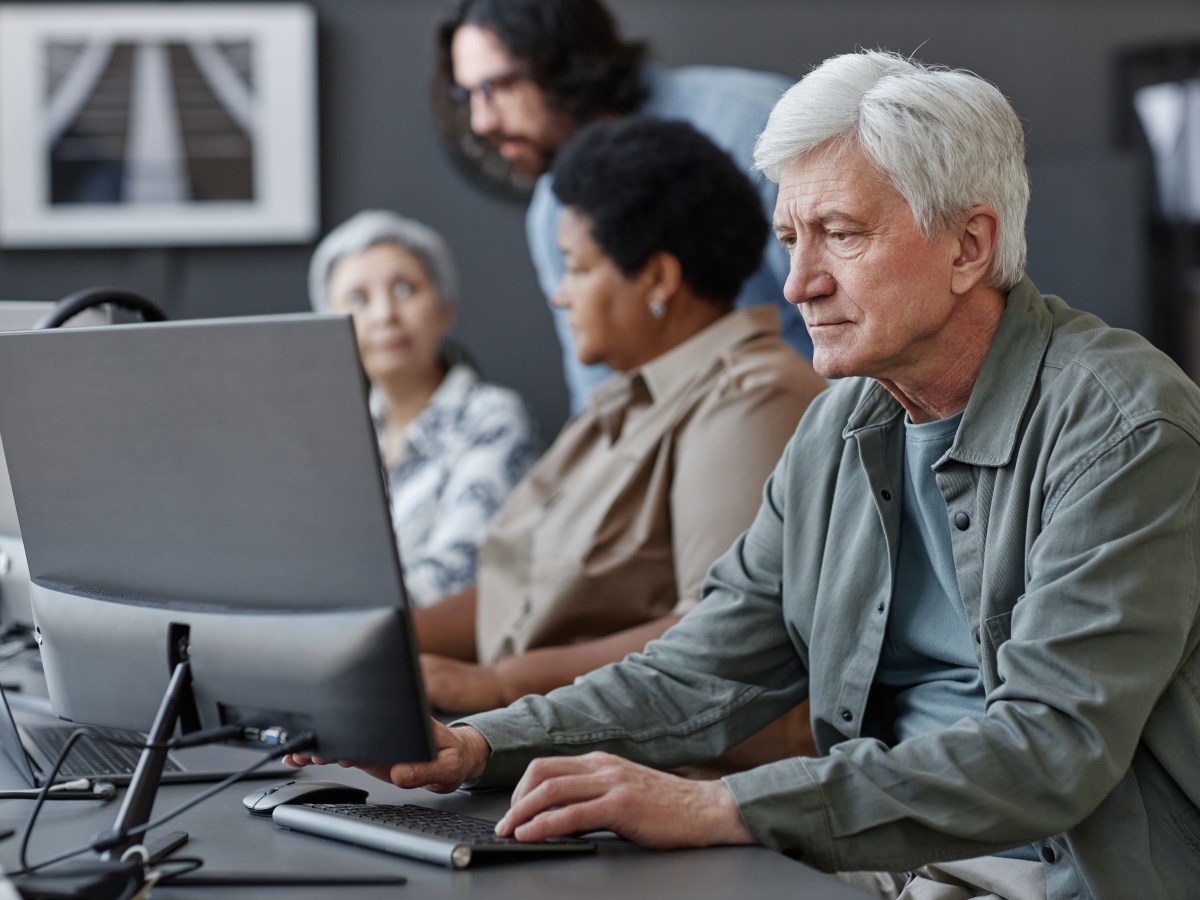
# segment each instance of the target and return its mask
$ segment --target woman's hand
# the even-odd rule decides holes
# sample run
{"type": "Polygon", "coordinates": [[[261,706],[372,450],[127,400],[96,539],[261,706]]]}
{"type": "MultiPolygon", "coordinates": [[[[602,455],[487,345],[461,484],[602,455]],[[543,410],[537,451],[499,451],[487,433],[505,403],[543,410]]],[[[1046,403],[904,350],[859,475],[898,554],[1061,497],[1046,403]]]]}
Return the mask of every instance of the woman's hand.
{"type": "Polygon", "coordinates": [[[506,706],[508,702],[502,679],[494,667],[465,662],[432,654],[421,654],[420,661],[425,690],[430,703],[435,709],[458,715],[484,711],[506,706]]]}

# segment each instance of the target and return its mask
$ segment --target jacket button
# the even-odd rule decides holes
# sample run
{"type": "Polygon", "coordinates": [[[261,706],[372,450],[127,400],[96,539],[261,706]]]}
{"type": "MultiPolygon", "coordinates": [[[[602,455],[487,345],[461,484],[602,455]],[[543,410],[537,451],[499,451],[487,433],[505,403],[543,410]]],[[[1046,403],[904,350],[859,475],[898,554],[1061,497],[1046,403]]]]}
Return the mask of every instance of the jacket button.
{"type": "Polygon", "coordinates": [[[1056,856],[1054,849],[1051,845],[1047,844],[1042,847],[1041,851],[1041,855],[1044,861],[1048,863],[1054,863],[1056,856]]]}
{"type": "Polygon", "coordinates": [[[877,612],[882,614],[885,610],[885,603],[880,602],[877,607],[877,612]]]}
{"type": "Polygon", "coordinates": [[[957,512],[954,517],[954,523],[957,529],[961,531],[964,531],[968,529],[970,525],[970,516],[964,512],[957,512]]]}
{"type": "Polygon", "coordinates": [[[881,496],[884,501],[889,501],[892,499],[892,495],[890,491],[886,489],[881,491],[881,496]]]}
{"type": "Polygon", "coordinates": [[[844,722],[850,722],[853,720],[853,716],[852,712],[846,709],[840,710],[840,716],[844,722]]]}

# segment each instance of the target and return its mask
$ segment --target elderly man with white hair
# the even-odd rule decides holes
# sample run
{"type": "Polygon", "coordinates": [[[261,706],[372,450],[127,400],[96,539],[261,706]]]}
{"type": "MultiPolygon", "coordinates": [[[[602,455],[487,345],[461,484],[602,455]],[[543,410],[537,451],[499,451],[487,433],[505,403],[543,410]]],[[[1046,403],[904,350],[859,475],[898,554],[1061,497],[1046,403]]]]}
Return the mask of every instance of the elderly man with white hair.
{"type": "Polygon", "coordinates": [[[607,828],[653,848],[758,842],[891,897],[1181,897],[1200,885],[1200,577],[1200,389],[1146,341],[1041,294],[1024,274],[1024,218],[1028,195],[1022,128],[997,88],[970,73],[933,68],[878,51],[830,58],[783,96],[758,142],[756,163],[780,184],[773,228],[792,258],[786,297],[800,307],[813,339],[817,372],[842,380],[813,403],[770,479],[756,521],[710,571],[702,603],[644,652],[548,695],[438,729],[438,760],[375,771],[398,785],[435,789],[519,782],[499,832],[525,839],[607,828]],[[784,760],[707,782],[685,780],[661,770],[712,757],[806,697],[819,756],[784,760]]]}

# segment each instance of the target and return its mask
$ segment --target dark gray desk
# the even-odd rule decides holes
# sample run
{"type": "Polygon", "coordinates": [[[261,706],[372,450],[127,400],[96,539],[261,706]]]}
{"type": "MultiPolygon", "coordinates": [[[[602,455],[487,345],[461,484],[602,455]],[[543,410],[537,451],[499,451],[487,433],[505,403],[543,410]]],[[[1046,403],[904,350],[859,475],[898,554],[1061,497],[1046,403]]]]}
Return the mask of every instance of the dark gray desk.
{"type": "MultiPolygon", "coordinates": [[[[768,850],[745,847],[666,852],[646,851],[617,838],[602,838],[596,856],[525,861],[456,872],[427,864],[281,829],[270,820],[251,817],[241,806],[240,798],[252,788],[248,785],[230,788],[180,816],[162,830],[180,828],[192,837],[175,855],[202,857],[207,872],[244,871],[366,874],[401,873],[409,878],[406,886],[346,888],[220,888],[221,897],[351,896],[357,898],[431,898],[481,896],[494,900],[537,897],[582,900],[619,896],[667,898],[794,897],[853,898],[865,896],[831,877],[768,850]]],[[[66,801],[45,804],[31,843],[30,859],[35,862],[80,845],[111,824],[118,802],[66,801]]],[[[313,770],[313,775],[369,787],[371,802],[417,802],[497,819],[507,807],[507,794],[440,796],[421,791],[402,791],[355,771],[331,767],[313,770]]],[[[22,828],[29,801],[0,800],[0,828],[22,828]]],[[[155,813],[166,811],[199,791],[197,785],[163,786],[155,813]]],[[[153,897],[197,899],[217,892],[216,888],[199,889],[155,887],[153,897]]],[[[10,872],[17,867],[18,836],[0,842],[0,860],[10,872]]]]}
{"type": "MultiPolygon", "coordinates": [[[[205,873],[240,871],[369,875],[402,874],[409,880],[404,886],[324,887],[154,888],[153,898],[196,900],[216,894],[227,898],[290,897],[404,898],[485,897],[491,900],[542,898],[549,900],[611,900],[614,896],[727,900],[741,896],[764,897],[861,898],[867,895],[809,867],[761,847],[728,847],[672,852],[647,851],[616,837],[599,838],[599,851],[593,856],[521,861],[458,871],[282,829],[267,818],[251,817],[240,803],[244,794],[271,781],[255,781],[233,786],[193,808],[152,834],[178,829],[188,832],[191,839],[173,855],[203,858],[205,873]]],[[[89,843],[94,836],[112,826],[122,794],[112,801],[57,801],[44,804],[30,846],[29,860],[34,863],[89,843]]],[[[508,792],[442,795],[398,789],[355,770],[327,765],[297,772],[296,778],[314,777],[359,785],[370,791],[370,803],[417,803],[498,820],[508,806],[508,792]]],[[[33,801],[0,800],[0,831],[15,827],[17,834],[0,842],[0,864],[10,872],[17,868],[20,833],[33,801]]],[[[162,785],[154,813],[161,816],[200,792],[209,785],[162,785]]],[[[0,667],[5,679],[24,683],[35,704],[45,692],[40,674],[18,663],[0,667]]],[[[8,759],[0,752],[0,786],[17,787],[19,778],[8,759]]]]}

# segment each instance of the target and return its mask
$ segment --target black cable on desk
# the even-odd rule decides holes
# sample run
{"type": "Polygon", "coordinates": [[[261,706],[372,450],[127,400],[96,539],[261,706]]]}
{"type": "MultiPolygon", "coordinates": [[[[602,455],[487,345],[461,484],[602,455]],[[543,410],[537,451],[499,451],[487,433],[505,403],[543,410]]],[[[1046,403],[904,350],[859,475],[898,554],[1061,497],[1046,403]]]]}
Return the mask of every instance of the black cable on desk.
{"type": "MultiPolygon", "coordinates": [[[[19,855],[20,869],[10,875],[28,875],[46,867],[71,859],[90,850],[102,851],[128,837],[135,837],[163,824],[236,782],[279,756],[309,749],[313,742],[313,735],[306,733],[280,746],[273,748],[252,764],[237,772],[169,812],[121,835],[110,831],[101,835],[90,844],[30,866],[27,851],[33,828],[55,778],[73,746],[88,730],[81,728],[70,735],[58,755],[23,829],[19,855]]],[[[201,733],[196,733],[156,745],[150,748],[171,749],[198,744],[201,733]]],[[[148,746],[148,742],[137,743],[113,739],[114,743],[143,747],[148,746]]],[[[226,737],[229,727],[212,730],[226,737]]],[[[206,734],[207,740],[214,740],[212,734],[206,734]]]]}
{"type": "Polygon", "coordinates": [[[247,775],[278,757],[310,749],[316,740],[312,733],[304,733],[299,736],[276,747],[252,764],[224,779],[168,813],[134,828],[123,834],[108,832],[103,834],[93,841],[91,848],[101,852],[125,838],[139,836],[154,828],[163,824],[242,779],[247,775]]]}

